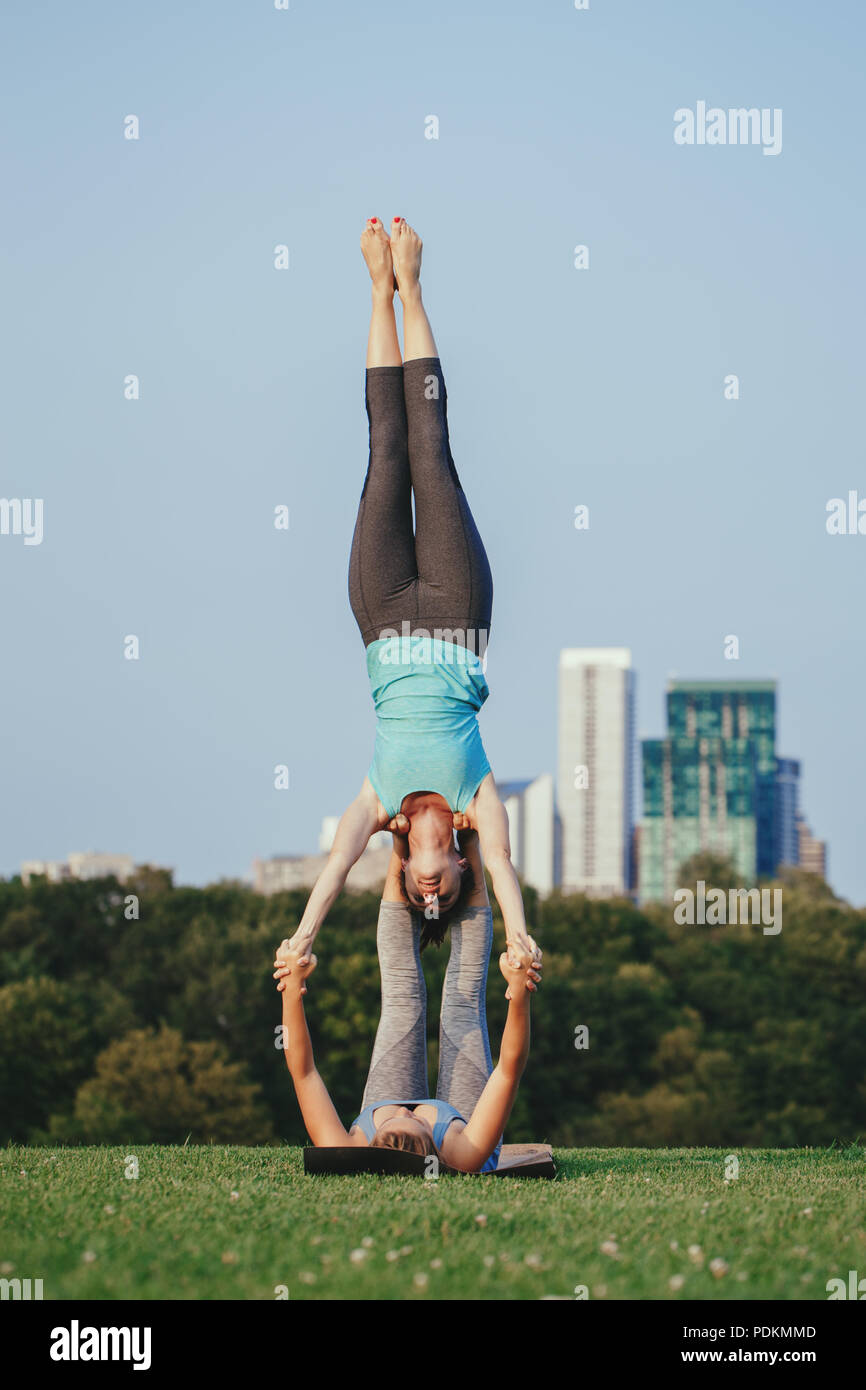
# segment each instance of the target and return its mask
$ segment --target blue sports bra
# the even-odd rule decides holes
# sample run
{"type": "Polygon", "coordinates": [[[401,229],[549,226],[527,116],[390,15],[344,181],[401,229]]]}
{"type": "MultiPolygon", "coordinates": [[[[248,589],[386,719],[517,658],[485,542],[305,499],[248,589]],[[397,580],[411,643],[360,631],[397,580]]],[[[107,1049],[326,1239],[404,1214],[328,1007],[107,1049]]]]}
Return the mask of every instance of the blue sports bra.
{"type": "MultiPolygon", "coordinates": [[[[455,1119],[463,1120],[464,1116],[453,1106],[441,1100],[428,1098],[409,1100],[387,1099],[378,1100],[364,1108],[354,1121],[351,1127],[358,1126],[371,1143],[375,1135],[374,1112],[384,1106],[393,1105],[412,1107],[423,1105],[435,1107],[438,1117],[433,1126],[433,1142],[440,1153],[442,1144],[447,1129],[455,1119]]],[[[501,1141],[479,1171],[490,1172],[496,1169],[501,1148],[501,1141]]]]}

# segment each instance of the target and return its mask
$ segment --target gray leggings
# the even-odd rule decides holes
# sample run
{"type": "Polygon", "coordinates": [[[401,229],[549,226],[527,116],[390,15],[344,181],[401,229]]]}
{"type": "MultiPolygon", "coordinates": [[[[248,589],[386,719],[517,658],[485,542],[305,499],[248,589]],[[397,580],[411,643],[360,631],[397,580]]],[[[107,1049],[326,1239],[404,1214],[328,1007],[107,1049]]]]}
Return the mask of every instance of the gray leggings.
{"type": "MultiPolygon", "coordinates": [[[[383,901],[380,905],[377,940],[382,986],[382,1009],[361,1108],[382,1100],[428,1099],[426,1028],[426,988],[420,957],[421,918],[402,903],[383,901]]],[[[435,1098],[449,1102],[468,1120],[493,1069],[487,1030],[485,1002],[488,963],[492,942],[492,915],[490,907],[469,907],[454,915],[450,924],[451,952],[443,988],[440,1018],[439,1071],[435,1098]]]]}
{"type": "Polygon", "coordinates": [[[409,621],[409,631],[454,633],[441,638],[484,655],[491,620],[493,585],[488,560],[454,465],[449,442],[445,383],[439,358],[417,358],[396,366],[367,368],[365,396],[369,425],[369,464],[357,514],[349,567],[349,600],[366,647],[387,629],[402,635],[402,621],[409,621]],[[415,531],[411,517],[414,492],[415,531]],[[472,639],[459,636],[470,630],[472,639]]]}

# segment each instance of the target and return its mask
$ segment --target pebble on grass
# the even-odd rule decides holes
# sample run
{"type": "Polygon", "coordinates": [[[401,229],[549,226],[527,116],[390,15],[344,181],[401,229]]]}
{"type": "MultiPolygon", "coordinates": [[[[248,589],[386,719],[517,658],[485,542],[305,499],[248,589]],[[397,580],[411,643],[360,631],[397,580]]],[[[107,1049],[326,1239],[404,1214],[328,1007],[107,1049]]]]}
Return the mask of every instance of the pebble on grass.
{"type": "Polygon", "coordinates": [[[716,1257],[709,1262],[709,1269],[715,1278],[719,1279],[728,1273],[729,1269],[728,1263],[722,1257],[716,1257]]]}
{"type": "Polygon", "coordinates": [[[371,1248],[374,1243],[374,1239],[369,1236],[364,1236],[361,1241],[361,1246],[367,1249],[371,1248]]]}
{"type": "Polygon", "coordinates": [[[418,1272],[413,1277],[413,1282],[414,1286],[420,1289],[426,1288],[429,1281],[429,1277],[426,1273],[418,1272]]]}
{"type": "Polygon", "coordinates": [[[83,1263],[93,1263],[97,1258],[96,1253],[91,1250],[85,1250],[82,1254],[81,1259],[83,1263]]]}
{"type": "Polygon", "coordinates": [[[600,1246],[600,1253],[610,1257],[615,1257],[618,1253],[619,1248],[617,1242],[614,1240],[605,1240],[600,1246]]]}
{"type": "Polygon", "coordinates": [[[351,1251],[349,1257],[350,1261],[355,1264],[361,1264],[367,1257],[367,1250],[360,1248],[356,1248],[351,1251]]]}
{"type": "Polygon", "coordinates": [[[681,1273],[671,1276],[668,1282],[670,1289],[675,1292],[679,1291],[683,1286],[685,1282],[685,1278],[681,1273]]]}

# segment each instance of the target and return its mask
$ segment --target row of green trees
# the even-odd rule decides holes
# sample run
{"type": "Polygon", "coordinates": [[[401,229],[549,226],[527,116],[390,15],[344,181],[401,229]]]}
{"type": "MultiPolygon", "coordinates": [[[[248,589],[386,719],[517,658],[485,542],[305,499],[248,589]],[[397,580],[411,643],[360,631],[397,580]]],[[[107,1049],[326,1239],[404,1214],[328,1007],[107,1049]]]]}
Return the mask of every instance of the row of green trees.
{"type": "MultiPolygon", "coordinates": [[[[628,902],[525,894],[529,927],[545,951],[544,984],[533,1004],[532,1052],[507,1136],[513,1140],[546,1139],[562,1145],[801,1145],[851,1141],[866,1132],[866,913],[838,900],[821,881],[793,870],[783,883],[784,920],[782,933],[766,936],[759,926],[679,926],[670,907],[638,909],[628,902]]],[[[4,1142],[302,1142],[304,1133],[279,1044],[280,1002],[270,975],[274,947],[295,928],[306,899],[302,892],[261,898],[239,883],[222,883],[202,889],[174,887],[165,873],[142,870],[134,882],[0,882],[0,1134],[4,1142]],[[137,896],[139,917],[129,919],[128,895],[137,896]]],[[[319,969],[310,984],[307,1008],[319,1067],[345,1120],[358,1110],[378,1016],[379,983],[375,944],[376,896],[344,894],[333,909],[318,941],[319,969]]],[[[435,1079],[438,1004],[448,951],[448,936],[442,949],[426,951],[430,1077],[435,1079]]],[[[495,1056],[505,1011],[504,985],[492,962],[487,1010],[495,1056]]],[[[696,864],[691,875],[723,883],[725,866],[696,864]]],[[[504,937],[497,919],[497,954],[504,937]]]]}

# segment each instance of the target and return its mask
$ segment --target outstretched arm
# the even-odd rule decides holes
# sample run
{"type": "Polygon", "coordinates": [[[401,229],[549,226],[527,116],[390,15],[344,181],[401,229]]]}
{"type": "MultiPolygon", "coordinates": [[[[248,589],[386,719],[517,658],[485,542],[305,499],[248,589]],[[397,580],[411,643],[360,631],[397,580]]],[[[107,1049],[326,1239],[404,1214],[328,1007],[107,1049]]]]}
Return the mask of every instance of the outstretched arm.
{"type": "Polygon", "coordinates": [[[369,778],[365,778],[361,791],[341,817],[327,862],[312,890],[299,925],[291,940],[300,960],[309,961],[316,936],[330,908],[342,889],[350,870],[360,857],[373,833],[379,828],[379,802],[369,778]]]}
{"type": "Polygon", "coordinates": [[[530,995],[540,977],[540,968],[534,966],[517,968],[509,962],[508,954],[504,952],[500,958],[500,968],[508,983],[509,1008],[501,1042],[499,1059],[465,1127],[449,1141],[446,1161],[463,1171],[478,1171],[495,1148],[510,1114],[528,1058],[530,1038],[530,995]]]}
{"type": "Polygon", "coordinates": [[[323,1081],[315,1066],[311,1041],[304,1011],[303,996],[306,991],[306,980],[315,968],[316,958],[313,954],[308,961],[302,961],[287,941],[277,950],[274,975],[283,997],[283,1044],[285,1056],[307,1133],[315,1146],[339,1147],[346,1144],[348,1135],[338,1115],[323,1081]]]}
{"type": "Polygon", "coordinates": [[[540,960],[540,954],[533,939],[527,933],[522,895],[519,882],[511,860],[508,818],[505,807],[498,794],[493,776],[488,775],[477,791],[474,813],[483,859],[490,873],[494,893],[501,909],[505,930],[506,944],[517,962],[528,965],[532,960],[540,960]]]}

